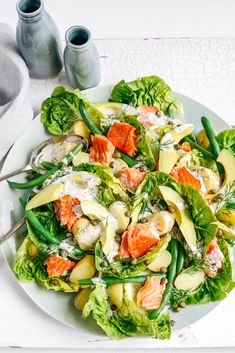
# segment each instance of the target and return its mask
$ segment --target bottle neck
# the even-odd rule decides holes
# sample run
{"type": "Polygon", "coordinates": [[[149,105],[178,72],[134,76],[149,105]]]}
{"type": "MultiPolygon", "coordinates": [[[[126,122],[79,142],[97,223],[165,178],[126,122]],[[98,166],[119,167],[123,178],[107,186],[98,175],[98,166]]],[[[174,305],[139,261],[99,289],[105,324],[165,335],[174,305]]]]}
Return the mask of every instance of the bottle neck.
{"type": "Polygon", "coordinates": [[[31,22],[39,20],[42,16],[44,12],[44,5],[42,0],[18,0],[16,7],[18,14],[18,15],[22,20],[31,22]]]}
{"type": "Polygon", "coordinates": [[[66,44],[69,48],[75,51],[83,51],[87,50],[91,46],[92,42],[90,31],[85,27],[81,26],[74,26],[70,28],[67,31],[65,36],[66,44]]]}

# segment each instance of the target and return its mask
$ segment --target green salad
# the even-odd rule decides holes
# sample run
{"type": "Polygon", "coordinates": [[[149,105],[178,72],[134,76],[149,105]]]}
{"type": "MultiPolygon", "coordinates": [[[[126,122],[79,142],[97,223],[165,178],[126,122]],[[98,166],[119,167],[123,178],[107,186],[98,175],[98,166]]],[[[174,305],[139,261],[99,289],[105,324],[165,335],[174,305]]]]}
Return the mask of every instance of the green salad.
{"type": "Polygon", "coordinates": [[[182,104],[172,93],[171,88],[158,76],[149,76],[130,82],[121,81],[113,87],[109,101],[93,104],[78,89],[72,90],[66,87],[56,87],[49,98],[41,104],[41,121],[47,131],[56,136],[55,143],[45,147],[40,154],[41,169],[36,170],[25,183],[9,182],[11,189],[28,189],[28,197],[19,199],[27,222],[27,232],[14,260],[14,272],[20,281],[34,281],[50,290],[74,293],[74,310],[82,311],[82,317],[88,321],[91,316],[110,338],[118,339],[139,335],[146,335],[162,339],[169,339],[174,322],[170,319],[172,310],[178,311],[191,304],[203,304],[223,300],[233,288],[233,263],[231,254],[235,239],[235,128],[216,133],[207,117],[198,117],[201,130],[198,135],[194,135],[194,125],[186,122],[182,104]],[[79,142],[65,140],[68,134],[81,137],[79,142]]]}

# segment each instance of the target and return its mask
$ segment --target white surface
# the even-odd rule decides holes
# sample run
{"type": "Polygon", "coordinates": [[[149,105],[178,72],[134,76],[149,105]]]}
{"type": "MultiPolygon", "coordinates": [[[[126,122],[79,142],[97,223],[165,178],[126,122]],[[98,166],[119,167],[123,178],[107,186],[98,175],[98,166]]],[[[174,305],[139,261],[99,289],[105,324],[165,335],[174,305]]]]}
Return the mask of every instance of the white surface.
{"type": "MultiPolygon", "coordinates": [[[[114,82],[122,78],[133,79],[137,76],[148,74],[158,74],[166,79],[173,89],[194,97],[222,116],[227,122],[234,123],[235,61],[235,39],[217,40],[179,40],[137,40],[133,41],[111,40],[101,40],[96,42],[102,58],[102,84],[114,82]]],[[[0,346],[26,346],[33,347],[38,340],[41,346],[50,346],[52,341],[62,341],[62,346],[69,348],[79,345],[82,350],[84,343],[75,331],[66,327],[45,315],[27,298],[0,257],[0,276],[1,280],[0,291],[0,346]]],[[[235,346],[234,322],[235,310],[235,293],[232,293],[223,303],[204,319],[184,330],[176,333],[171,341],[167,342],[154,341],[156,347],[196,347],[235,346]]],[[[58,83],[58,79],[50,81],[32,81],[30,92],[31,100],[35,110],[38,111],[41,100],[49,95],[53,87],[58,83]]],[[[99,342],[89,342],[89,348],[102,347],[104,341],[99,342]]],[[[64,76],[62,72],[59,83],[64,83],[64,76]]],[[[121,347],[122,343],[117,344],[110,341],[116,347],[121,347]]],[[[146,350],[149,344],[144,344],[146,350]]]]}
{"type": "MultiPolygon", "coordinates": [[[[46,8],[58,25],[62,39],[67,28],[72,25],[79,24],[87,26],[91,31],[95,38],[120,38],[173,37],[230,37],[235,36],[234,16],[235,10],[235,0],[145,0],[68,0],[64,1],[58,0],[44,0],[46,8]]],[[[17,17],[15,7],[16,0],[0,0],[0,22],[6,22],[10,24],[14,27],[16,22],[17,17]]]]}

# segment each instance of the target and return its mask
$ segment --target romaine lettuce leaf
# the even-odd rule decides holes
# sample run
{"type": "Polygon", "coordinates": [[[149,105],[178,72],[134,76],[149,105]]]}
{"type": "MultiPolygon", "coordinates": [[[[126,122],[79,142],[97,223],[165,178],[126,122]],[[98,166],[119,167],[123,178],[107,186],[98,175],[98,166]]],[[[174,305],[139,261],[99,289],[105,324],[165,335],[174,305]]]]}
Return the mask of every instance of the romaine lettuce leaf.
{"type": "Polygon", "coordinates": [[[99,201],[102,205],[107,206],[116,200],[127,200],[128,196],[119,179],[114,176],[111,168],[102,165],[98,163],[83,163],[73,169],[79,171],[86,171],[95,174],[101,178],[101,183],[100,187],[101,189],[98,196],[99,201]]]}
{"type": "Polygon", "coordinates": [[[84,308],[82,313],[84,318],[88,317],[91,312],[94,318],[99,326],[104,330],[108,337],[115,339],[119,339],[128,337],[136,335],[137,331],[137,326],[133,323],[132,318],[119,315],[117,311],[112,311],[109,303],[107,289],[105,285],[101,284],[97,284],[94,290],[90,295],[89,299],[84,308]]]}
{"type": "Polygon", "coordinates": [[[147,313],[139,310],[131,297],[125,294],[124,295],[124,308],[119,310],[113,310],[109,302],[107,287],[102,284],[97,284],[95,289],[91,294],[88,301],[83,310],[83,316],[84,318],[88,317],[90,313],[92,313],[99,326],[104,330],[108,337],[115,339],[120,339],[133,336],[137,334],[145,334],[160,338],[161,339],[165,339],[170,337],[171,329],[169,314],[162,314],[158,319],[152,321],[148,319],[147,313]]]}
{"type": "Polygon", "coordinates": [[[216,218],[212,211],[202,196],[199,191],[187,185],[181,185],[180,193],[182,197],[185,201],[187,205],[192,219],[194,223],[198,241],[202,241],[203,249],[203,254],[205,255],[209,245],[214,238],[217,232],[218,226],[213,222],[216,222],[216,218]]]}
{"type": "Polygon", "coordinates": [[[50,133],[57,135],[66,133],[72,126],[75,121],[82,119],[79,110],[79,101],[82,100],[90,116],[97,126],[99,126],[101,120],[105,118],[102,113],[93,105],[86,99],[79,89],[71,90],[69,88],[62,86],[58,86],[53,90],[51,97],[44,100],[41,106],[41,121],[50,133]]]}
{"type": "Polygon", "coordinates": [[[56,291],[73,292],[77,292],[79,286],[75,284],[68,282],[61,278],[49,278],[47,274],[46,268],[44,262],[48,254],[43,253],[39,253],[39,255],[34,257],[29,256],[28,251],[29,244],[32,242],[29,235],[24,239],[24,240],[17,252],[15,257],[13,266],[13,270],[20,281],[26,282],[30,281],[39,283],[47,289],[50,289],[56,291]]]}
{"type": "Polygon", "coordinates": [[[212,278],[206,277],[205,282],[193,291],[186,291],[174,289],[172,293],[171,304],[174,308],[178,306],[179,301],[183,301],[187,304],[203,304],[223,300],[227,295],[235,286],[235,282],[233,282],[233,263],[231,251],[231,248],[225,240],[218,240],[219,246],[225,258],[223,265],[222,270],[220,270],[216,277],[212,278]]]}
{"type": "Polygon", "coordinates": [[[139,161],[144,161],[144,163],[147,167],[150,170],[154,170],[156,167],[156,163],[151,149],[150,146],[147,141],[146,132],[142,125],[137,119],[135,116],[128,116],[130,117],[126,117],[124,121],[129,124],[135,126],[139,133],[139,139],[137,147],[138,149],[137,156],[134,157],[139,161]]]}
{"type": "Polygon", "coordinates": [[[232,129],[225,130],[219,133],[216,137],[217,140],[221,149],[228,149],[235,157],[235,128],[230,128],[232,129]]]}
{"type": "Polygon", "coordinates": [[[196,149],[194,149],[191,151],[186,153],[181,156],[180,157],[178,163],[177,161],[177,165],[182,167],[184,166],[190,169],[190,167],[195,166],[202,166],[206,168],[210,169],[216,173],[218,173],[218,168],[216,162],[212,160],[206,159],[201,153],[201,152],[196,149]]]}
{"type": "Polygon", "coordinates": [[[175,117],[181,117],[183,109],[181,103],[177,99],[173,97],[171,89],[160,77],[156,76],[146,76],[148,77],[143,77],[128,83],[123,80],[115,85],[112,91],[110,100],[116,102],[125,103],[131,105],[135,107],[145,105],[154,106],[161,110],[165,113],[175,117]]]}
{"type": "Polygon", "coordinates": [[[128,311],[128,315],[130,316],[137,327],[139,333],[150,335],[157,338],[162,339],[169,339],[171,334],[170,316],[169,312],[163,312],[156,320],[151,320],[148,318],[148,314],[145,310],[138,308],[135,302],[136,293],[139,287],[132,284],[124,284],[124,302],[128,311]]]}

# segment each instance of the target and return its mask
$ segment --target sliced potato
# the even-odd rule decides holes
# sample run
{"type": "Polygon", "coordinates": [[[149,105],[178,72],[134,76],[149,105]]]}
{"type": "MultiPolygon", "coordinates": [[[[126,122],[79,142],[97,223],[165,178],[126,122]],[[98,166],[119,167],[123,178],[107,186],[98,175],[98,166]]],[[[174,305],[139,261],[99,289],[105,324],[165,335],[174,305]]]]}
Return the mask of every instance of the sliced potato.
{"type": "Polygon", "coordinates": [[[115,284],[113,284],[108,286],[108,290],[111,302],[116,305],[119,310],[122,307],[123,303],[123,284],[119,283],[115,284]]]}
{"type": "Polygon", "coordinates": [[[96,271],[95,262],[95,257],[92,255],[87,255],[78,262],[72,271],[70,275],[70,280],[73,284],[74,283],[81,279],[92,278],[94,275],[96,271]]]}
{"type": "Polygon", "coordinates": [[[89,154],[85,152],[80,151],[73,159],[73,165],[76,166],[77,166],[83,163],[88,163],[90,160],[89,154]]]}
{"type": "Polygon", "coordinates": [[[173,214],[167,211],[162,211],[152,215],[148,218],[150,222],[154,223],[159,233],[159,235],[165,234],[171,231],[175,222],[175,218],[173,214]]]}
{"type": "Polygon", "coordinates": [[[115,176],[119,176],[119,173],[122,169],[127,168],[128,168],[128,165],[123,160],[119,158],[115,158],[113,161],[113,165],[112,169],[115,176]]]}
{"type": "Polygon", "coordinates": [[[75,122],[72,127],[70,131],[72,133],[76,135],[81,136],[85,138],[89,138],[90,132],[90,131],[84,122],[85,121],[79,120],[75,122]]]}
{"type": "Polygon", "coordinates": [[[167,250],[163,250],[163,251],[159,253],[155,260],[148,265],[148,269],[149,269],[154,272],[159,272],[162,267],[166,267],[166,268],[170,265],[172,257],[170,252],[167,250]]]}
{"type": "Polygon", "coordinates": [[[26,206],[26,210],[30,210],[32,209],[48,203],[54,201],[58,199],[61,191],[62,191],[63,187],[63,185],[62,183],[59,183],[55,184],[51,184],[46,187],[42,190],[37,193],[27,204],[26,206]]]}
{"type": "Polygon", "coordinates": [[[77,310],[78,310],[82,311],[86,303],[88,302],[89,298],[90,295],[93,289],[90,287],[86,287],[88,288],[83,289],[76,295],[74,300],[74,304],[77,310]]]}
{"type": "Polygon", "coordinates": [[[204,282],[205,277],[205,273],[203,270],[199,270],[194,272],[189,271],[186,269],[177,276],[174,283],[175,287],[180,290],[193,290],[197,288],[200,284],[204,282]]]}
{"type": "Polygon", "coordinates": [[[125,203],[121,201],[115,201],[109,206],[109,210],[110,214],[114,216],[116,220],[118,228],[119,229],[123,231],[125,231],[130,221],[130,217],[127,217],[126,215],[126,211],[127,213],[128,209],[125,203]]]}
{"type": "Polygon", "coordinates": [[[210,144],[207,136],[204,129],[203,129],[198,133],[197,138],[197,139],[200,145],[206,149],[208,149],[208,148],[210,144]]]}
{"type": "Polygon", "coordinates": [[[84,230],[90,223],[90,221],[86,218],[82,217],[80,218],[73,224],[72,231],[75,237],[76,239],[76,237],[79,232],[84,230]]]}
{"type": "Polygon", "coordinates": [[[233,209],[223,209],[217,214],[217,218],[221,221],[223,221],[229,224],[234,225],[235,225],[235,210],[233,209]]]}

